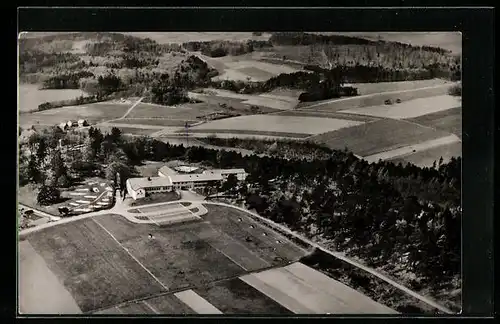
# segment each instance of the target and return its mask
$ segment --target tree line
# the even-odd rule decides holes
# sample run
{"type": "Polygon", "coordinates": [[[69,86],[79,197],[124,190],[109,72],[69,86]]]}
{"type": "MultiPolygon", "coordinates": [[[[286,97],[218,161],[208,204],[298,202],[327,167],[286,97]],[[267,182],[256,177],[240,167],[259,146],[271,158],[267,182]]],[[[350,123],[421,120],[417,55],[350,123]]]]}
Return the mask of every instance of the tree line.
{"type": "Polygon", "coordinates": [[[223,41],[215,40],[213,41],[198,41],[186,42],[182,44],[183,48],[189,51],[193,51],[195,52],[200,51],[204,55],[211,57],[221,57],[229,55],[234,56],[242,55],[248,53],[252,52],[255,50],[259,50],[272,47],[271,41],[249,40],[243,42],[223,41]]]}

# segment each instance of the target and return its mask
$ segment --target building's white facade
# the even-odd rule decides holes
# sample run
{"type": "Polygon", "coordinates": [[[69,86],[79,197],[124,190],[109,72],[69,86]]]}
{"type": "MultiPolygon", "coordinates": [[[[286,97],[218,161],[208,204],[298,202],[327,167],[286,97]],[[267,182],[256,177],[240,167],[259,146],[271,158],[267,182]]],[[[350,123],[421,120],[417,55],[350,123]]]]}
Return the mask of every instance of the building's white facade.
{"type": "Polygon", "coordinates": [[[200,174],[170,174],[162,168],[159,172],[159,177],[139,178],[131,178],[126,181],[126,186],[128,194],[135,200],[136,199],[144,198],[148,193],[160,193],[175,190],[185,190],[199,188],[203,188],[207,186],[215,186],[223,182],[231,174],[235,174],[238,180],[244,180],[246,177],[246,173],[243,169],[221,170],[214,170],[206,171],[200,174]]]}

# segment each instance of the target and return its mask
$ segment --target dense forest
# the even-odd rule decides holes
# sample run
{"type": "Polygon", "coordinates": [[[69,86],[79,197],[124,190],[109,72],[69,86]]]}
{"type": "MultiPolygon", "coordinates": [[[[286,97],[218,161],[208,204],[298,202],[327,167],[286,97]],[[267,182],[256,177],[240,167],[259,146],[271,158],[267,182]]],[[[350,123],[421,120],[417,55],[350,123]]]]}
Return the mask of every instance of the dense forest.
{"type": "MultiPolygon", "coordinates": [[[[159,44],[152,40],[115,33],[69,33],[63,37],[54,35],[41,38],[20,39],[20,53],[19,58],[21,82],[32,82],[41,83],[43,89],[81,89],[91,96],[98,95],[101,100],[106,100],[114,91],[115,97],[136,96],[145,96],[145,101],[169,105],[187,102],[186,91],[196,88],[209,86],[248,94],[268,92],[279,87],[305,90],[300,101],[310,101],[356,95],[356,88],[343,88],[341,83],[402,81],[440,78],[461,80],[460,57],[453,56],[443,49],[428,47],[418,47],[393,42],[371,41],[354,37],[295,33],[273,33],[269,40],[189,42],[182,44],[159,44]],[[211,79],[220,73],[195,55],[190,55],[189,51],[199,51],[208,56],[239,55],[254,51],[264,51],[263,59],[277,57],[285,64],[290,60],[303,62],[304,71],[276,76],[264,82],[251,82],[224,80],[219,82],[211,79]],[[82,44],[75,51],[74,44],[82,44]]],[[[42,109],[58,106],[61,103],[44,103],[42,109]]]]}
{"type": "Polygon", "coordinates": [[[218,167],[242,167],[249,173],[246,182],[230,190],[263,216],[280,223],[351,256],[359,258],[371,266],[388,272],[416,290],[429,286],[433,295],[446,288],[459,289],[461,233],[461,157],[444,164],[440,160],[433,169],[387,162],[369,163],[358,159],[349,152],[306,146],[295,151],[313,149],[321,156],[304,158],[283,153],[294,145],[277,143],[267,146],[268,155],[261,157],[255,155],[242,157],[239,153],[194,147],[173,146],[147,137],[124,137],[116,127],[107,135],[92,127],[85,136],[62,132],[56,127],[41,133],[34,133],[20,146],[20,184],[32,182],[55,187],[67,186],[80,177],[98,175],[114,180],[118,171],[122,182],[136,174],[135,165],[140,165],[143,160],[163,161],[173,159],[183,159],[190,162],[199,162],[218,167]],[[84,144],[83,150],[61,153],[56,148],[60,138],[64,144],[84,144]]]}

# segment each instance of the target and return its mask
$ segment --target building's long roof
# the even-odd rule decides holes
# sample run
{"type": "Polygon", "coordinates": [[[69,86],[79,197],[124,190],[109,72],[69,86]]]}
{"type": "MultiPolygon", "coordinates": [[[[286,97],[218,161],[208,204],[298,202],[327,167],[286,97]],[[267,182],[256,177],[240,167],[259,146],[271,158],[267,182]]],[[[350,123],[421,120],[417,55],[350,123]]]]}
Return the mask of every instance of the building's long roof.
{"type": "Polygon", "coordinates": [[[145,188],[163,186],[170,186],[172,183],[169,177],[151,177],[149,178],[150,180],[146,177],[142,178],[130,178],[126,181],[130,183],[130,187],[134,190],[137,190],[141,188],[145,188]]]}
{"type": "Polygon", "coordinates": [[[222,180],[222,178],[221,174],[179,174],[177,175],[170,175],[169,177],[172,183],[187,182],[193,182],[212,181],[218,181],[222,180]]]}

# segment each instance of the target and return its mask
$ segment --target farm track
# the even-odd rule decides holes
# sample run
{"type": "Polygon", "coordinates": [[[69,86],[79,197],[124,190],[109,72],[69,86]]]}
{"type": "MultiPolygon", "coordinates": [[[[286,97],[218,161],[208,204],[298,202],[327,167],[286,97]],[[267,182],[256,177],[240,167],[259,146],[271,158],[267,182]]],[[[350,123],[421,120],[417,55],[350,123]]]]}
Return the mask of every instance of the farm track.
{"type": "MultiPolygon", "coordinates": [[[[318,244],[313,242],[299,234],[295,233],[282,225],[278,224],[259,215],[242,208],[223,203],[203,201],[203,204],[208,205],[217,205],[230,208],[234,208],[244,212],[266,224],[279,232],[295,237],[308,244],[309,246],[317,248],[341,260],[369,273],[395,287],[407,294],[447,314],[452,314],[453,311],[437,303],[430,298],[423,296],[400,284],[386,275],[381,273],[374,269],[364,265],[347,257],[342,253],[331,251],[318,244]]],[[[47,224],[38,228],[33,228],[19,232],[19,234],[29,233],[37,231],[43,228],[53,227],[62,223],[67,223],[75,221],[79,219],[102,215],[104,213],[110,214],[112,211],[101,211],[99,212],[91,213],[84,215],[86,217],[80,217],[78,216],[47,224]]]]}

